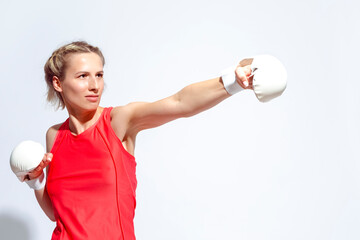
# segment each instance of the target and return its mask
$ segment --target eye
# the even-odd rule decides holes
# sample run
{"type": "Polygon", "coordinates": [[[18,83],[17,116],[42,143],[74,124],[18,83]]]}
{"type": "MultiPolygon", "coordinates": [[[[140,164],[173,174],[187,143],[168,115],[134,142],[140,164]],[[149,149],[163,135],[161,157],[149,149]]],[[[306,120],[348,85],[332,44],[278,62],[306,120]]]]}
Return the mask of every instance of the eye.
{"type": "Polygon", "coordinates": [[[78,77],[80,78],[85,78],[86,76],[86,74],[83,74],[78,77]]]}
{"type": "Polygon", "coordinates": [[[103,74],[101,73],[100,72],[97,76],[101,78],[103,77],[103,74]]]}

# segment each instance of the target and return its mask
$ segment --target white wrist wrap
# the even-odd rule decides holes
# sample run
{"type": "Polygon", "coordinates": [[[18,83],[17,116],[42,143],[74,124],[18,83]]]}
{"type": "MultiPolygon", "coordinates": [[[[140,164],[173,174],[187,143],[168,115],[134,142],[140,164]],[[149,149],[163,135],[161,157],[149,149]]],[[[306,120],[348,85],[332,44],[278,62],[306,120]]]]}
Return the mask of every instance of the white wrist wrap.
{"type": "Polygon", "coordinates": [[[227,92],[231,95],[232,95],[241,91],[244,90],[236,80],[236,76],[235,71],[238,64],[235,65],[223,71],[222,70],[221,76],[223,84],[227,92]]]}
{"type": "Polygon", "coordinates": [[[44,174],[43,172],[40,176],[34,179],[25,181],[28,185],[31,188],[35,190],[39,190],[45,187],[46,181],[46,179],[44,174]]]}

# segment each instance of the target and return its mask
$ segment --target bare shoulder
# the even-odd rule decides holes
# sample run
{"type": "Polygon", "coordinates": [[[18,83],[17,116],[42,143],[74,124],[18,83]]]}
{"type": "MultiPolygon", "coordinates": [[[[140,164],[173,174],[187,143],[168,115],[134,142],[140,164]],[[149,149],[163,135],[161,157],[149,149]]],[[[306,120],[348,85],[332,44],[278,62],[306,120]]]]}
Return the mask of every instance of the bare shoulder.
{"type": "Polygon", "coordinates": [[[135,139],[136,133],[132,128],[132,124],[131,121],[133,118],[134,112],[138,103],[134,102],[123,106],[118,106],[113,108],[110,114],[111,120],[111,125],[116,134],[121,141],[126,141],[130,137],[135,139]]]}
{"type": "Polygon", "coordinates": [[[111,116],[112,120],[113,118],[117,119],[124,118],[130,118],[134,109],[135,108],[142,103],[137,102],[133,102],[131,103],[126,104],[128,105],[114,107],[111,112],[111,116]]]}
{"type": "MultiPolygon", "coordinates": [[[[57,132],[61,126],[62,124],[62,123],[51,126],[47,131],[46,134],[46,152],[50,152],[54,143],[57,132]]],[[[46,176],[48,176],[49,166],[47,166],[46,169],[46,176]]]]}
{"type": "Polygon", "coordinates": [[[47,131],[46,136],[46,146],[47,152],[50,152],[52,147],[54,143],[57,132],[61,126],[62,124],[62,123],[51,126],[47,131]]]}
{"type": "Polygon", "coordinates": [[[126,122],[129,118],[130,113],[129,109],[126,104],[125,106],[120,106],[114,107],[110,113],[111,123],[116,126],[120,124],[120,123],[124,123],[125,120],[126,122]]]}
{"type": "Polygon", "coordinates": [[[130,121],[134,116],[137,112],[142,111],[146,108],[147,104],[146,102],[133,102],[129,103],[127,105],[114,107],[110,115],[112,120],[119,121],[130,121]]]}
{"type": "Polygon", "coordinates": [[[110,113],[111,123],[111,125],[114,131],[120,140],[123,141],[124,137],[126,134],[128,126],[129,120],[129,113],[130,115],[128,108],[125,106],[116,106],[118,107],[114,107],[110,113]]]}

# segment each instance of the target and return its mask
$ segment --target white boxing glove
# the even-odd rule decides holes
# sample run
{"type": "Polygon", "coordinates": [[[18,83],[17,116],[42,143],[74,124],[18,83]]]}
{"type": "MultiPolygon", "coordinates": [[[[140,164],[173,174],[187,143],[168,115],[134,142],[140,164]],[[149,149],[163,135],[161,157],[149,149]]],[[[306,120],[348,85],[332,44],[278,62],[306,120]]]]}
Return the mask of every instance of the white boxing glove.
{"type": "Polygon", "coordinates": [[[31,188],[37,190],[42,189],[45,185],[46,180],[43,173],[38,177],[34,179],[30,180],[25,179],[27,174],[31,171],[35,169],[41,162],[44,156],[45,152],[44,147],[39,143],[32,141],[23,141],[14,148],[11,154],[10,159],[10,165],[12,170],[22,183],[24,180],[29,186],[31,188]]]}
{"type": "MultiPolygon", "coordinates": [[[[276,58],[270,55],[259,55],[254,57],[252,62],[251,67],[252,72],[250,77],[253,76],[253,87],[255,94],[259,101],[264,102],[270,101],[272,99],[281,95],[285,89],[287,84],[287,73],[285,68],[281,62],[276,58]]],[[[237,64],[236,66],[228,69],[222,72],[222,80],[225,88],[228,93],[232,95],[244,89],[240,85],[236,80],[236,76],[235,71],[237,64]]]]}

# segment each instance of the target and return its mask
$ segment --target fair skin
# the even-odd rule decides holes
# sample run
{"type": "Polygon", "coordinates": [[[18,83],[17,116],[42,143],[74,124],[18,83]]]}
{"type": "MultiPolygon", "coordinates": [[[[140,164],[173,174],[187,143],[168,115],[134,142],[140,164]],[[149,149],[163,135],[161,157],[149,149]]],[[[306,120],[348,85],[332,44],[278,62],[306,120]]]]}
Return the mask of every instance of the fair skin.
{"type": "MultiPolygon", "coordinates": [[[[208,109],[216,105],[230,96],[225,90],[220,77],[192,84],[187,86],[180,91],[173,95],[155,102],[136,102],[121,106],[115,107],[111,112],[111,125],[117,136],[122,142],[124,147],[130,154],[134,155],[136,136],[140,131],[162,125],[168,122],[179,118],[192,116],[208,109]]],[[[69,115],[69,127],[72,134],[77,135],[82,133],[96,122],[103,110],[99,105],[104,86],[103,71],[103,65],[100,57],[95,53],[79,53],[67,55],[67,61],[68,67],[63,81],[54,75],[53,80],[53,86],[56,91],[60,92],[69,115]]],[[[50,152],[55,139],[56,134],[61,124],[57,124],[49,128],[46,134],[46,146],[47,152],[38,167],[29,174],[30,179],[38,177],[51,161],[52,155],[50,152]]],[[[235,72],[238,82],[243,88],[252,89],[252,82],[250,65],[253,59],[245,59],[239,63],[235,72]]],[[[40,206],[48,217],[53,221],[55,221],[52,204],[45,188],[39,190],[35,190],[35,194],[40,206]]]]}

